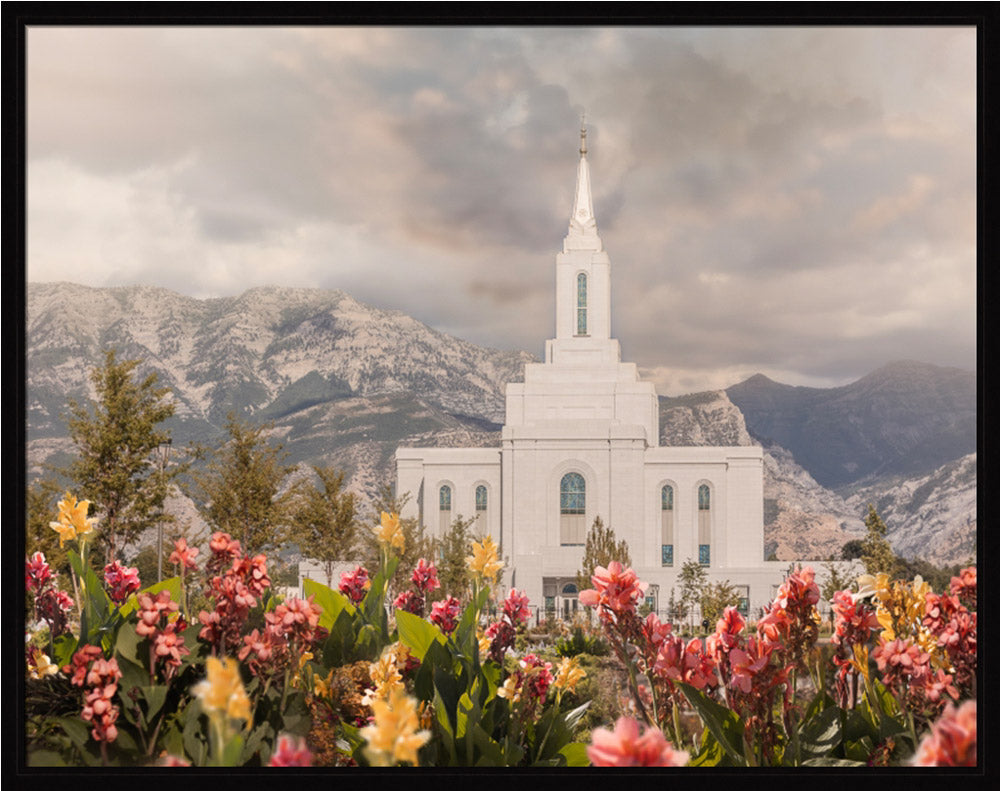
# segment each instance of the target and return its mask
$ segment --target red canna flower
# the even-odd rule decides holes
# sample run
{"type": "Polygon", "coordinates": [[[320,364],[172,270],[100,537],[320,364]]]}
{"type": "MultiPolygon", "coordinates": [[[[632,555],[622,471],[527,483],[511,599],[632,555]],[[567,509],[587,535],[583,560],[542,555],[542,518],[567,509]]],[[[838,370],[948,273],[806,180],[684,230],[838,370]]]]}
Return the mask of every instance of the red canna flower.
{"type": "Polygon", "coordinates": [[[595,587],[580,592],[578,598],[586,606],[597,607],[602,618],[608,617],[607,612],[617,614],[634,613],[648,586],[646,582],[639,581],[633,568],[624,569],[619,561],[611,561],[607,568],[597,567],[591,579],[595,587]]]}
{"type": "Polygon", "coordinates": [[[446,598],[433,604],[429,620],[438,626],[445,634],[451,633],[457,627],[458,621],[458,617],[461,611],[461,606],[459,600],[452,596],[446,598]]]}
{"type": "Polygon", "coordinates": [[[339,589],[352,603],[357,604],[361,602],[364,598],[371,585],[370,577],[368,572],[364,567],[359,565],[351,572],[346,572],[341,575],[339,589]]]}
{"type": "Polygon", "coordinates": [[[411,582],[417,589],[421,593],[425,595],[434,590],[440,588],[440,584],[435,566],[426,562],[424,558],[420,558],[411,576],[411,582]]]}
{"type": "Polygon", "coordinates": [[[35,552],[25,564],[25,577],[26,591],[30,593],[36,593],[42,590],[45,585],[52,577],[52,573],[49,565],[46,561],[44,554],[40,552],[35,552]]]}
{"type": "Polygon", "coordinates": [[[175,565],[180,565],[182,571],[188,569],[197,567],[195,559],[199,552],[198,547],[189,547],[186,538],[182,537],[174,543],[175,548],[169,558],[169,562],[175,565]]]}
{"type": "Polygon", "coordinates": [[[116,603],[121,604],[132,593],[139,590],[141,586],[137,568],[125,567],[116,560],[104,567],[104,580],[110,598],[116,603]]]}

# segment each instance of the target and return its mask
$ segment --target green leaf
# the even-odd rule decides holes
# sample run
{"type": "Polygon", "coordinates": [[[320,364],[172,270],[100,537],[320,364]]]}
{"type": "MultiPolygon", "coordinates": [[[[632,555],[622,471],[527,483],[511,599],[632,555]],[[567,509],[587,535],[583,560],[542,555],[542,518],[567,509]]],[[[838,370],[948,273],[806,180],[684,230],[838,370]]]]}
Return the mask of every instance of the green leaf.
{"type": "Polygon", "coordinates": [[[303,590],[307,597],[313,595],[314,601],[322,610],[319,621],[319,625],[331,631],[334,624],[342,611],[346,611],[352,619],[356,612],[354,605],[342,594],[315,580],[303,579],[303,590]]]}
{"type": "Polygon", "coordinates": [[[49,767],[68,766],[65,760],[59,753],[48,750],[36,750],[27,752],[27,767],[49,767]]]}
{"type": "Polygon", "coordinates": [[[489,586],[485,586],[478,593],[475,599],[470,600],[466,606],[455,630],[453,638],[456,644],[463,653],[469,656],[478,656],[478,643],[475,638],[475,633],[478,622],[479,616],[488,598],[490,590],[489,586]]]}
{"type": "Polygon", "coordinates": [[[728,759],[724,749],[709,729],[705,728],[702,733],[702,738],[701,745],[697,754],[690,759],[688,765],[693,767],[700,766],[714,766],[732,764],[728,759]]]}
{"type": "Polygon", "coordinates": [[[458,700],[462,691],[452,671],[435,666],[433,675],[435,688],[441,701],[442,706],[448,718],[451,733],[457,737],[458,700]]]}
{"type": "Polygon", "coordinates": [[[841,710],[835,706],[829,706],[802,723],[800,734],[800,746],[803,757],[811,759],[830,755],[842,741],[841,710]]]}
{"type": "Polygon", "coordinates": [[[221,765],[229,767],[240,765],[240,759],[243,749],[244,744],[242,736],[238,734],[229,739],[229,741],[224,746],[221,758],[221,765]]]}
{"type": "Polygon", "coordinates": [[[446,639],[439,627],[411,613],[401,610],[397,610],[396,619],[400,642],[408,647],[412,656],[422,662],[431,644],[436,641],[444,646],[446,639]]]}
{"type": "Polygon", "coordinates": [[[744,725],[736,713],[710,699],[697,689],[687,684],[678,683],[688,700],[696,710],[706,727],[710,730],[730,758],[739,766],[746,766],[747,762],[743,752],[743,737],[744,725]]]}
{"type": "Polygon", "coordinates": [[[582,767],[591,765],[587,752],[587,745],[579,742],[572,742],[563,746],[558,752],[565,758],[566,766],[575,767],[582,767]]]}
{"type": "Polygon", "coordinates": [[[583,716],[593,701],[586,701],[586,702],[563,715],[566,726],[570,731],[573,731],[579,721],[583,716]]]}
{"type": "Polygon", "coordinates": [[[53,663],[60,667],[70,664],[72,657],[78,647],[78,642],[75,636],[68,632],[61,635],[53,641],[53,655],[52,659],[53,663]]]}
{"type": "Polygon", "coordinates": [[[146,717],[147,723],[152,721],[156,716],[165,703],[168,689],[166,685],[142,686],[141,688],[142,694],[146,701],[147,705],[146,717]]]}
{"type": "Polygon", "coordinates": [[[867,767],[866,761],[829,757],[819,757],[810,759],[803,762],[801,766],[828,766],[851,767],[867,767]]]}
{"type": "Polygon", "coordinates": [[[857,741],[844,741],[844,752],[847,759],[861,763],[866,763],[874,748],[873,742],[867,736],[857,741]]]}
{"type": "Polygon", "coordinates": [[[82,749],[86,746],[90,739],[90,727],[80,717],[75,716],[65,716],[57,718],[57,721],[67,735],[73,743],[82,749]]]}
{"type": "Polygon", "coordinates": [[[145,644],[146,638],[139,636],[135,629],[135,624],[125,622],[118,631],[115,649],[120,656],[143,667],[148,663],[148,648],[145,644]],[[141,644],[143,648],[139,649],[141,644]]]}

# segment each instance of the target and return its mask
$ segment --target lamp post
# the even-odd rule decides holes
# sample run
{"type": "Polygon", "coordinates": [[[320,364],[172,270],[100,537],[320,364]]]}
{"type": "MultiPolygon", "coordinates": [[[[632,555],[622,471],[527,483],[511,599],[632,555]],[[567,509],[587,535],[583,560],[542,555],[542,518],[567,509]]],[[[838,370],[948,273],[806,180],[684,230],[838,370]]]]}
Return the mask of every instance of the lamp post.
{"type": "MultiPolygon", "coordinates": [[[[158,454],[160,465],[160,470],[161,486],[164,481],[165,468],[167,463],[172,442],[172,438],[167,438],[166,440],[158,444],[158,454]]],[[[158,523],[157,556],[157,582],[162,581],[162,550],[163,528],[163,507],[161,503],[161,511],[158,523]]]]}

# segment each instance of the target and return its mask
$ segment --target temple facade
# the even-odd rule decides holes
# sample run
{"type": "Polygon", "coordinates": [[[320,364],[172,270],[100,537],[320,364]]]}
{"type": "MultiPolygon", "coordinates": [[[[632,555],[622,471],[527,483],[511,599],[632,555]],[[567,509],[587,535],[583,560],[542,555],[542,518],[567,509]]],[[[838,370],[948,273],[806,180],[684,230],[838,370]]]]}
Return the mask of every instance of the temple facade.
{"type": "Polygon", "coordinates": [[[743,612],[756,617],[782,579],[784,567],[764,560],[763,523],[763,460],[761,447],[660,446],[658,398],[652,383],[640,379],[636,364],[622,361],[619,342],[611,336],[611,263],[598,232],[594,211],[584,128],[581,139],[574,204],[567,233],[555,262],[555,338],[546,341],[544,362],[525,365],[523,383],[509,383],[506,389],[506,416],[500,448],[399,448],[396,453],[397,492],[412,495],[402,515],[421,521],[429,535],[442,536],[457,517],[475,518],[479,535],[491,534],[506,562],[501,588],[516,587],[547,612],[569,617],[578,607],[575,577],[581,566],[587,533],[597,516],[628,544],[633,566],[641,579],[650,583],[646,603],[665,617],[672,587],[680,597],[678,577],[683,562],[694,560],[703,566],[710,581],[727,580],[741,591],[743,612]]]}

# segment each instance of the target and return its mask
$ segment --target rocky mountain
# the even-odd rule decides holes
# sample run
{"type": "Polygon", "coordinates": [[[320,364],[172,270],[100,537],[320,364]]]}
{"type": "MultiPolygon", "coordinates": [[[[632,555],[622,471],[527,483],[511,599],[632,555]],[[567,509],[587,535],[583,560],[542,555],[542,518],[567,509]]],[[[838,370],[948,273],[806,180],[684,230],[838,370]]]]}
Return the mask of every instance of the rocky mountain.
{"type": "Polygon", "coordinates": [[[141,372],[155,371],[177,400],[177,413],[169,423],[176,446],[196,440],[208,444],[219,438],[228,412],[273,422],[294,462],[351,459],[359,480],[373,477],[399,443],[432,434],[440,441],[466,442],[497,430],[504,414],[503,385],[520,377],[530,354],[486,349],[439,332],[403,314],[363,305],[342,292],[268,287],[252,289],[237,297],[199,300],[154,287],[90,288],[64,283],[28,285],[27,361],[29,465],[34,473],[43,461],[57,462],[68,447],[64,418],[67,397],[92,397],[87,372],[101,361],[104,348],[116,348],[120,359],[142,358],[141,372]]]}
{"type": "Polygon", "coordinates": [[[920,557],[938,564],[963,563],[976,555],[977,507],[977,454],[973,453],[943,465],[930,474],[907,478],[899,476],[856,488],[845,502],[858,513],[866,512],[868,503],[873,504],[889,529],[888,537],[894,549],[905,557],[920,557]]]}
{"type": "Polygon", "coordinates": [[[977,428],[976,373],[954,368],[946,368],[910,361],[898,361],[887,365],[850,384],[834,388],[795,387],[777,383],[760,374],[727,389],[727,394],[745,415],[748,430],[766,444],[774,443],[788,449],[822,486],[835,489],[867,480],[873,482],[888,476],[928,474],[950,461],[976,451],[977,428]]]}
{"type": "MultiPolygon", "coordinates": [[[[68,398],[92,397],[88,374],[111,346],[124,358],[144,359],[141,372],[155,371],[177,398],[178,412],[169,423],[177,453],[193,441],[211,445],[221,438],[227,412],[270,422],[294,464],[325,463],[346,470],[349,487],[366,499],[394,477],[393,453],[399,445],[498,446],[506,382],[519,380],[530,354],[486,349],[436,331],[401,313],[369,307],[338,291],[256,287],[237,297],[201,300],[152,287],[96,288],[57,283],[29,285],[27,311],[28,475],[39,475],[42,463],[63,463],[71,449],[63,419],[68,398]]],[[[861,534],[865,502],[874,497],[890,529],[890,539],[900,552],[918,551],[924,541],[940,560],[963,560],[975,533],[975,459],[956,462],[975,448],[975,374],[914,363],[897,363],[839,389],[795,388],[757,376],[727,390],[660,399],[662,445],[763,445],[765,449],[765,544],[779,560],[836,555],[844,542],[861,534]]]]}

